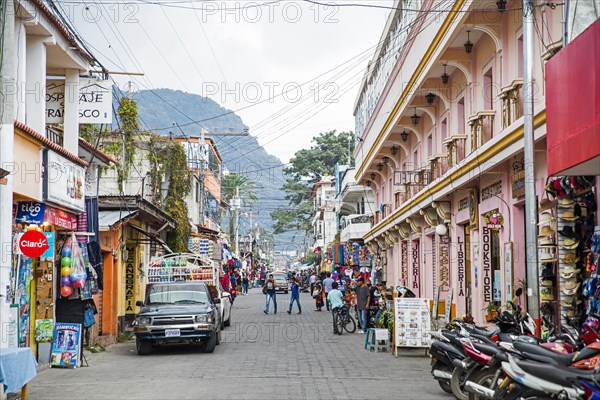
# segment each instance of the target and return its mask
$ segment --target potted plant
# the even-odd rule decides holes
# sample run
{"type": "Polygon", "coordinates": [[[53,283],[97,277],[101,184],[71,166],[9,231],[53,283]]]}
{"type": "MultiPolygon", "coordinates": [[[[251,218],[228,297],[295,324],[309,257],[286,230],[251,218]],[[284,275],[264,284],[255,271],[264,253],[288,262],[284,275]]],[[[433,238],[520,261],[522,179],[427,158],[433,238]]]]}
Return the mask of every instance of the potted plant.
{"type": "Polygon", "coordinates": [[[486,321],[489,322],[493,321],[494,318],[497,317],[501,309],[499,304],[495,302],[489,302],[488,305],[482,310],[486,311],[486,321]]]}

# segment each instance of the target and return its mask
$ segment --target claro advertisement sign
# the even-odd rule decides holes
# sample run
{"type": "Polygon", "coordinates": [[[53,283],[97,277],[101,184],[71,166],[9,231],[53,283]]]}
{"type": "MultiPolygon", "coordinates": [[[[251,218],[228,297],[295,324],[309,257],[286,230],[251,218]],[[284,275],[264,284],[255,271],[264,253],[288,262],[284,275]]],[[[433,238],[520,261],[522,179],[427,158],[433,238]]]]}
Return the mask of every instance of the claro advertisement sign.
{"type": "Polygon", "coordinates": [[[85,193],[85,172],[84,168],[57,154],[47,149],[44,153],[44,165],[46,165],[46,172],[44,176],[44,199],[62,206],[79,211],[84,211],[85,193]]]}
{"type": "MultiPolygon", "coordinates": [[[[87,123],[91,124],[108,123],[112,123],[112,94],[111,90],[112,86],[110,81],[89,79],[80,79],[79,84],[79,123],[87,123]]],[[[64,123],[64,118],[65,90],[73,90],[72,88],[66,87],[65,80],[46,80],[46,123],[64,123]]]]}

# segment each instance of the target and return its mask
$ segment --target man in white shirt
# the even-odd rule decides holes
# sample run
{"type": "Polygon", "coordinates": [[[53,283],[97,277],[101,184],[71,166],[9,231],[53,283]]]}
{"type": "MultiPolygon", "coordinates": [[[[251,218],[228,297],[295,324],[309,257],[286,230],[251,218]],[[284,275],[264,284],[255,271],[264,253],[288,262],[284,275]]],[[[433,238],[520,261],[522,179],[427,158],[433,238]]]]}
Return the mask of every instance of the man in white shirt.
{"type": "MultiPolygon", "coordinates": [[[[328,293],[332,290],[332,286],[335,281],[331,276],[331,273],[327,273],[327,277],[323,282],[324,290],[327,298],[328,293]]],[[[330,311],[329,301],[326,301],[327,312],[328,311],[330,311]]]]}

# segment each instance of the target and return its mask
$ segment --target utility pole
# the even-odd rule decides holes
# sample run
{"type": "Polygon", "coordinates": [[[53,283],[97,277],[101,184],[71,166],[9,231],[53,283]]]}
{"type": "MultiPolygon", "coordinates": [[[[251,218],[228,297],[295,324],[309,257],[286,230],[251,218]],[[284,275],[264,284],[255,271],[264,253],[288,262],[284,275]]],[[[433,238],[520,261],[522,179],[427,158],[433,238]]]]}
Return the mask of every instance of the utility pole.
{"type": "Polygon", "coordinates": [[[236,189],[236,197],[235,201],[236,213],[236,220],[235,225],[236,223],[235,230],[236,230],[235,245],[236,252],[238,253],[238,257],[241,254],[239,248],[239,215],[240,211],[241,203],[239,195],[239,186],[237,186],[236,189]]]}
{"type": "Polygon", "coordinates": [[[534,125],[533,121],[534,105],[533,59],[533,41],[534,5],[532,0],[523,0],[523,70],[524,74],[523,91],[524,137],[525,204],[526,222],[526,243],[527,301],[528,311],[533,317],[539,328],[539,307],[537,249],[537,199],[535,185],[534,125]]]}
{"type": "MultiPolygon", "coordinates": [[[[209,154],[204,152],[205,145],[205,136],[204,129],[201,130],[200,149],[200,195],[199,199],[200,203],[199,205],[200,217],[200,225],[205,226],[204,213],[204,200],[205,172],[207,165],[208,160],[204,160],[204,154],[209,154]]],[[[210,149],[207,150],[210,151],[210,149]]]]}
{"type": "MultiPolygon", "coordinates": [[[[5,93],[0,103],[0,116],[1,120],[0,137],[0,168],[13,170],[14,158],[14,106],[16,87],[14,76],[14,54],[15,48],[14,33],[15,18],[14,1],[0,1],[0,15],[5,22],[0,26],[2,38],[0,73],[1,83],[0,92],[5,93]]],[[[8,337],[17,332],[10,332],[11,327],[9,316],[9,299],[5,298],[10,282],[10,275],[12,264],[12,211],[13,189],[13,173],[6,175],[4,183],[0,183],[0,292],[2,296],[0,300],[0,348],[5,348],[9,346],[8,337]]],[[[4,396],[3,392],[0,388],[0,397],[4,396]]]]}

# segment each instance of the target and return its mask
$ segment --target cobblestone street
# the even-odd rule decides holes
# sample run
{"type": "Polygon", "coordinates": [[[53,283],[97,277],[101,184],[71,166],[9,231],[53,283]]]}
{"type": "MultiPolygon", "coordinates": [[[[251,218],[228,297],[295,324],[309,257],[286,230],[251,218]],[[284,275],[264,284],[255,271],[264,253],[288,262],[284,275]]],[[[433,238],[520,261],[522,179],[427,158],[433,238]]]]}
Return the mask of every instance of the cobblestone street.
{"type": "Polygon", "coordinates": [[[233,308],[232,325],[223,332],[222,342],[212,354],[204,354],[196,347],[183,346],[156,348],[150,356],[137,356],[134,342],[113,345],[105,352],[87,355],[89,366],[74,370],[50,369],[42,372],[29,386],[29,399],[62,399],[73,394],[82,399],[347,399],[387,399],[426,400],[449,399],[440,389],[429,373],[429,358],[424,356],[424,351],[403,351],[397,359],[389,353],[373,353],[363,350],[365,335],[356,334],[331,335],[330,313],[314,312],[313,302],[307,294],[300,295],[304,313],[287,315],[289,295],[278,295],[279,313],[266,315],[262,312],[264,296],[254,288],[247,297],[237,297],[233,308]]]}

